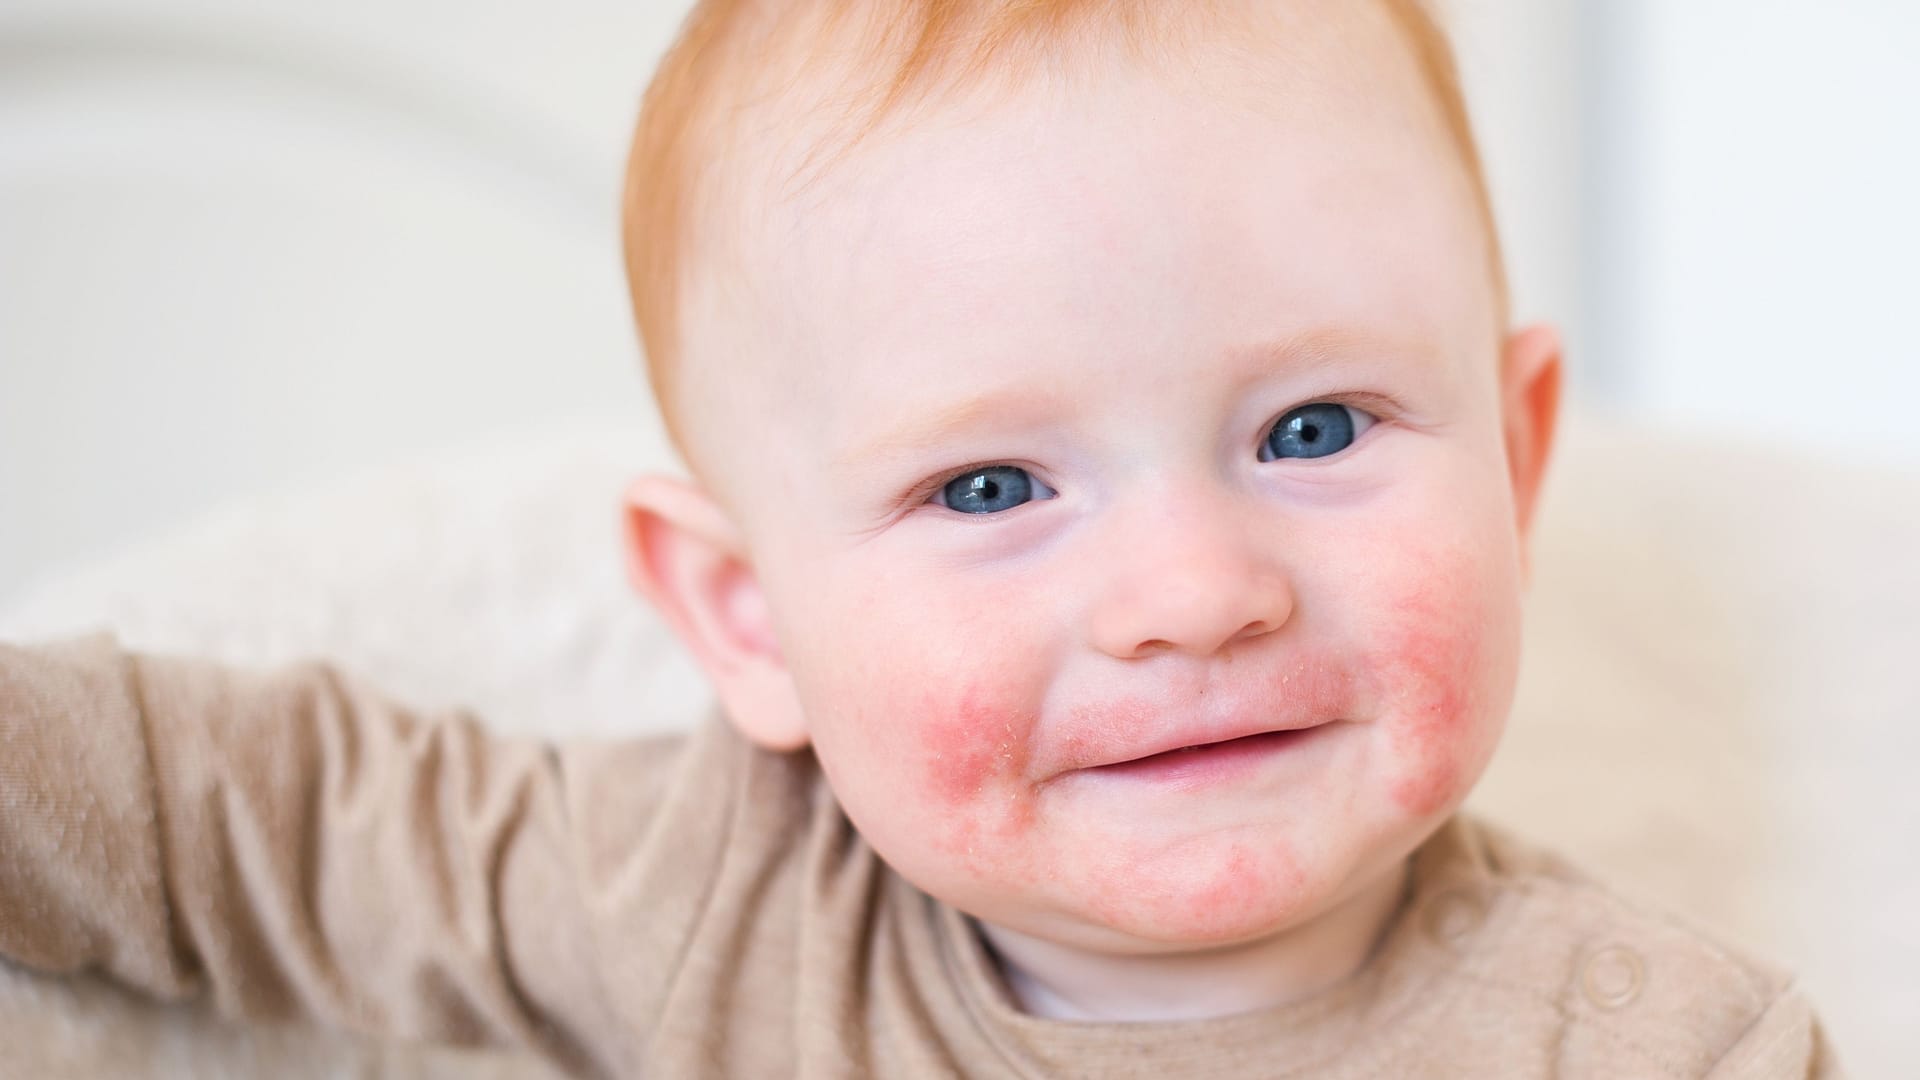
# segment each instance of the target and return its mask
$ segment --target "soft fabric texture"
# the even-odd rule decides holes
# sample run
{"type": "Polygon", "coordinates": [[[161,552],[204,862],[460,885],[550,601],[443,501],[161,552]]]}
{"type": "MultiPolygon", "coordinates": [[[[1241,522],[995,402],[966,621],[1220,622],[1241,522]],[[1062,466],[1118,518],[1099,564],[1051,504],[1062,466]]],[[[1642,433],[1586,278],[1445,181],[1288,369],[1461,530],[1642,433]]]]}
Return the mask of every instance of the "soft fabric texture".
{"type": "Polygon", "coordinates": [[[1637,910],[1558,862],[1474,823],[1455,819],[1418,852],[1395,920],[1359,974],[1297,1004],[1208,1021],[1125,1024],[1043,1021],[1015,1009],[970,921],[893,875],[847,822],[809,753],[776,755],[749,746],[719,718],[688,735],[553,745],[491,736],[467,715],[418,716],[320,664],[251,674],[200,661],[129,657],[101,637],[37,649],[0,648],[0,806],[0,953],[52,973],[97,970],[157,998],[209,993],[227,1016],[313,1020],[382,1036],[527,1048],[576,1075],[897,1077],[1438,1076],[1829,1078],[1838,1072],[1809,1007],[1787,980],[1666,918],[1637,910]]]}
{"type": "MultiPolygon", "coordinates": [[[[1565,852],[1612,887],[1685,914],[1801,974],[1850,1067],[1863,1075],[1896,1075],[1920,1058],[1919,942],[1909,930],[1920,874],[1903,838],[1920,834],[1920,808],[1905,766],[1920,756],[1920,681],[1910,670],[1920,633],[1920,477],[1606,424],[1577,423],[1563,436],[1541,514],[1520,693],[1506,740],[1474,800],[1481,813],[1565,852]]],[[[321,655],[414,707],[467,706],[494,729],[559,737],[689,726],[709,705],[694,669],[622,580],[614,504],[626,478],[662,463],[636,434],[589,432],[461,449],[230,512],[44,583],[0,614],[0,640],[29,641],[110,627],[130,646],[268,666],[321,655]]],[[[94,1077],[520,1075],[525,1065],[491,1056],[387,1046],[289,1027],[224,1025],[197,1006],[155,1006],[94,980],[46,980],[0,969],[0,1042],[22,1075],[94,1077]]]]}

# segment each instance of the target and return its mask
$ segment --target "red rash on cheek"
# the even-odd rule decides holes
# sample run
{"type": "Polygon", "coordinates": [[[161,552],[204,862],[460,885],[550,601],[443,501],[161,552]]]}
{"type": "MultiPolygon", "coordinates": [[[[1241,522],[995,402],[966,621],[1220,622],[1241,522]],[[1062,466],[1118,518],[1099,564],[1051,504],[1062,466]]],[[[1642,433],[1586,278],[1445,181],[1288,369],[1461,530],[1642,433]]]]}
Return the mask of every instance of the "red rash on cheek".
{"type": "Polygon", "coordinates": [[[954,701],[931,700],[919,720],[926,754],[925,776],[928,787],[943,803],[956,806],[972,802],[983,796],[994,778],[1018,774],[1026,763],[1025,725],[977,688],[968,688],[954,701]]]}
{"type": "Polygon", "coordinates": [[[1382,660],[1395,672],[1395,689],[1389,705],[1392,715],[1391,739],[1399,769],[1389,791],[1396,805],[1416,818],[1436,814],[1459,796],[1471,778],[1465,774],[1477,742],[1482,703],[1476,681],[1480,674],[1481,631],[1472,615],[1442,614],[1431,599],[1423,596],[1401,605],[1401,622],[1382,660]]]}
{"type": "Polygon", "coordinates": [[[930,694],[915,721],[919,726],[918,739],[923,755],[920,778],[948,827],[934,841],[937,848],[975,865],[991,858],[1001,872],[1013,872],[1006,843],[1034,823],[1033,791],[1026,774],[1030,763],[1032,718],[1015,703],[998,700],[988,688],[974,686],[961,689],[954,697],[930,694]]]}

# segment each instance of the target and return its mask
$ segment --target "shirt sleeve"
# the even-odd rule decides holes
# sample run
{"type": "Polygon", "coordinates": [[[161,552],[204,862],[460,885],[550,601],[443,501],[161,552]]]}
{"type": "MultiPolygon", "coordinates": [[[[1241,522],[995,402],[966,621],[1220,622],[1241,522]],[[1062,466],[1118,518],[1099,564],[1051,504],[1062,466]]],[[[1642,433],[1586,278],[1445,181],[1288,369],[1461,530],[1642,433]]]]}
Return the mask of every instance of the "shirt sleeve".
{"type": "MultiPolygon", "coordinates": [[[[607,1072],[617,1055],[598,1033],[617,1030],[599,959],[603,882],[621,877],[627,850],[666,782],[678,742],[667,738],[571,748],[493,737],[467,714],[416,715],[322,664],[249,674],[204,662],[131,656],[104,637],[37,648],[0,647],[0,956],[56,974],[96,970],[147,994],[172,1000],[207,993],[228,1016],[317,1020],[385,1036],[530,1048],[579,1071],[607,1072]]],[[[627,951],[647,957],[644,939],[627,951]]]]}
{"type": "Polygon", "coordinates": [[[1816,1014],[1806,998],[1791,987],[1774,998],[1707,1075],[1709,1080],[1842,1080],[1846,1075],[1816,1014]]]}

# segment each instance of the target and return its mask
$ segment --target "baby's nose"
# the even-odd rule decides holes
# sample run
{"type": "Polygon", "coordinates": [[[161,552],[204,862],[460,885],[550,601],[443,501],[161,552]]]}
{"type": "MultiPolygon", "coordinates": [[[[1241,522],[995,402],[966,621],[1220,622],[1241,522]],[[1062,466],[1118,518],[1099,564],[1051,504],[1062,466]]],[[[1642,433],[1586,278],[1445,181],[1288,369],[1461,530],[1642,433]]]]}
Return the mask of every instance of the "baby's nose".
{"type": "Polygon", "coordinates": [[[1293,588],[1265,540],[1244,516],[1233,514],[1231,506],[1205,508],[1185,500],[1179,510],[1120,533],[1122,538],[1108,549],[1115,557],[1101,562],[1102,583],[1091,613],[1090,633],[1096,647],[1117,658],[1135,658],[1166,652],[1212,655],[1230,644],[1278,630],[1293,613],[1293,588]]]}

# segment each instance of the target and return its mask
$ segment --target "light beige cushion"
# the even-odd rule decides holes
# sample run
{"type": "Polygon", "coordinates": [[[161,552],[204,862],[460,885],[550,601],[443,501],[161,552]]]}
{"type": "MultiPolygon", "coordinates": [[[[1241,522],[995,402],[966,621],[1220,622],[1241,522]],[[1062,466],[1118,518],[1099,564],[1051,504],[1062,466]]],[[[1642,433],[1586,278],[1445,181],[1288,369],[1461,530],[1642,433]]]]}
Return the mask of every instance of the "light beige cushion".
{"type": "MultiPolygon", "coordinates": [[[[1624,891],[1688,913],[1715,931],[1802,972],[1850,1067],[1868,1076],[1920,1059],[1910,1017],[1920,1014],[1920,930],[1920,803],[1906,774],[1920,761],[1920,478],[1594,423],[1568,431],[1540,523],[1522,688],[1506,744],[1475,800],[1483,811],[1578,858],[1624,891]]],[[[623,482],[646,462],[640,439],[595,432],[437,456],[313,493],[244,508],[38,589],[0,619],[0,637],[31,638],[108,625],[135,648],[193,651],[260,665],[316,654],[334,658],[418,705],[470,705],[504,730],[610,734],[687,723],[709,700],[691,664],[622,580],[615,506],[623,482]]],[[[154,1008],[92,983],[54,983],[0,970],[0,1041],[32,1075],[207,1076],[519,1075],[532,1067],[503,1058],[372,1046],[330,1034],[230,1028],[190,1008],[154,1008]]]]}

